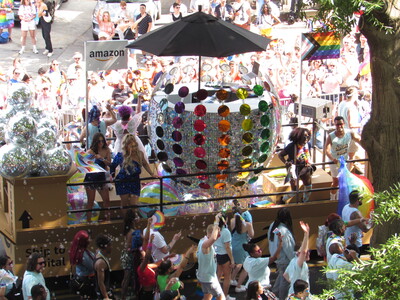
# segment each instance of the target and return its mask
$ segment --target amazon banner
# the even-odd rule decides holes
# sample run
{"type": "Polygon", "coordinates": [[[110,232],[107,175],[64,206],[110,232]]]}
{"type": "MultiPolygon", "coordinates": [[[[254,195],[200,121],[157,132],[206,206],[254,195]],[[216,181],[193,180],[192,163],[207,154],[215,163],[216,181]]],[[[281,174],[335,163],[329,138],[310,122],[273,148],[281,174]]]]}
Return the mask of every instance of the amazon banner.
{"type": "Polygon", "coordinates": [[[127,69],[128,55],[126,48],[128,41],[115,40],[117,41],[91,41],[85,42],[85,47],[86,69],[88,71],[113,70],[120,69],[127,69]]]}

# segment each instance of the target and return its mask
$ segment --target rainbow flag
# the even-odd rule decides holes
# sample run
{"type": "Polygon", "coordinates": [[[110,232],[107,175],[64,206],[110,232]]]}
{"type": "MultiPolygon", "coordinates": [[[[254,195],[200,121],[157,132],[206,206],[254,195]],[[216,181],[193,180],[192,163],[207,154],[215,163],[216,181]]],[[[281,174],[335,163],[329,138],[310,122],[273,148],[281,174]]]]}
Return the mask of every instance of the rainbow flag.
{"type": "Polygon", "coordinates": [[[302,34],[302,61],[307,60],[333,59],[340,57],[340,39],[332,32],[312,32],[302,34]]]}
{"type": "Polygon", "coordinates": [[[370,218],[370,214],[374,209],[375,205],[373,197],[374,195],[374,189],[370,181],[366,177],[352,173],[347,169],[345,160],[342,155],[339,160],[340,161],[340,165],[338,177],[339,181],[339,195],[338,208],[337,213],[341,215],[344,206],[349,203],[349,194],[354,190],[359,191],[362,196],[362,205],[358,208],[364,218],[370,218]]]}

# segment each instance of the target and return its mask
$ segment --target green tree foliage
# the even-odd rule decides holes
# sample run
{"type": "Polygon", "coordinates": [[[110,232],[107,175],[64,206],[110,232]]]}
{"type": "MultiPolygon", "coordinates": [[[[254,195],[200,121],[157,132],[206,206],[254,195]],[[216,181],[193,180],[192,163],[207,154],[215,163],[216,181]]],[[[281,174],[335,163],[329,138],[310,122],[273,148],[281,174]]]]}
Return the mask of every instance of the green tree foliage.
{"type": "Polygon", "coordinates": [[[317,5],[319,9],[314,19],[329,25],[320,29],[325,30],[333,30],[338,33],[345,34],[349,33],[358,23],[359,19],[355,17],[353,13],[363,11],[363,17],[361,22],[367,22],[374,25],[374,26],[387,32],[392,32],[391,27],[376,17],[376,12],[381,11],[385,6],[385,2],[382,0],[373,0],[369,1],[361,0],[314,0],[315,5],[317,5]]]}
{"type": "MultiPolygon", "coordinates": [[[[391,237],[383,244],[370,250],[371,259],[363,262],[359,264],[355,262],[353,270],[339,270],[339,279],[334,282],[332,290],[328,291],[324,291],[324,294],[319,296],[320,299],[327,299],[333,295],[333,290],[349,294],[345,296],[345,299],[352,299],[373,300],[377,299],[394,300],[400,299],[400,236],[396,234],[391,237]]],[[[374,214],[374,222],[379,224],[384,223],[389,224],[394,221],[400,219],[400,184],[396,184],[388,190],[375,194],[375,200],[379,205],[374,214]]]]}

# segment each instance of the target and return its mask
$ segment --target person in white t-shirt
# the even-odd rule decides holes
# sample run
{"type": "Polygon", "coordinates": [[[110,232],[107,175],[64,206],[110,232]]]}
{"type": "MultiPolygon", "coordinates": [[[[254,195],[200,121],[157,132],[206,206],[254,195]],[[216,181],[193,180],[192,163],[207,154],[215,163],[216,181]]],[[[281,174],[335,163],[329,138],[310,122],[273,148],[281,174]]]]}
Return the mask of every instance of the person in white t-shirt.
{"type": "MultiPolygon", "coordinates": [[[[362,205],[362,196],[357,190],[353,190],[349,195],[349,201],[350,203],[344,206],[342,212],[342,217],[344,222],[348,222],[352,220],[358,219],[362,219],[362,216],[358,208],[362,205]]],[[[360,248],[362,245],[362,241],[363,233],[368,232],[370,228],[367,224],[367,220],[358,224],[350,227],[346,227],[344,235],[346,243],[346,245],[350,245],[350,237],[355,234],[356,237],[355,242],[356,246],[360,248]]]]}
{"type": "MultiPolygon", "coordinates": [[[[148,216],[153,218],[153,222],[151,223],[150,230],[150,236],[154,236],[152,244],[152,256],[154,261],[159,261],[166,257],[170,254],[170,251],[178,240],[179,240],[181,236],[181,232],[176,233],[173,238],[169,244],[167,244],[164,238],[161,233],[157,230],[154,229],[155,221],[156,223],[156,218],[153,216],[148,216]]],[[[145,228],[143,231],[143,236],[145,236],[148,229],[149,228],[145,228]]]]}
{"type": "Polygon", "coordinates": [[[300,249],[296,252],[296,256],[291,260],[283,275],[286,280],[290,283],[289,291],[289,295],[294,294],[294,283],[299,279],[306,281],[309,285],[309,271],[307,263],[305,262],[309,260],[308,242],[309,240],[309,227],[307,223],[300,221],[300,225],[304,233],[303,240],[300,249]]]}
{"type": "MultiPolygon", "coordinates": [[[[353,267],[352,261],[361,262],[357,256],[357,251],[344,249],[343,245],[338,243],[334,243],[330,248],[331,259],[328,263],[328,269],[326,273],[326,277],[330,280],[336,281],[339,278],[340,270],[351,270],[353,267]]],[[[352,291],[348,290],[344,291],[335,291],[335,299],[340,300],[347,296],[346,298],[352,295],[352,291]]]]}

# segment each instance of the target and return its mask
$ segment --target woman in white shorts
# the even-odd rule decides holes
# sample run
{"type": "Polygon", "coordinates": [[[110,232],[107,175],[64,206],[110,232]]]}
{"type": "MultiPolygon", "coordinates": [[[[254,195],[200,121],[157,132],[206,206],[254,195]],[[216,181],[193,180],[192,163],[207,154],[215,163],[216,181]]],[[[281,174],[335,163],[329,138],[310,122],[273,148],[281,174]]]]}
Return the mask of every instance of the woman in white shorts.
{"type": "Polygon", "coordinates": [[[33,47],[33,53],[37,54],[38,52],[36,45],[36,25],[35,21],[36,13],[36,9],[35,5],[30,2],[30,0],[22,0],[18,11],[18,15],[21,21],[21,49],[18,54],[22,54],[25,50],[26,40],[28,32],[29,31],[33,47]]]}

